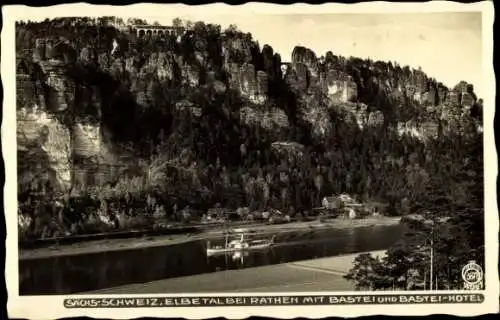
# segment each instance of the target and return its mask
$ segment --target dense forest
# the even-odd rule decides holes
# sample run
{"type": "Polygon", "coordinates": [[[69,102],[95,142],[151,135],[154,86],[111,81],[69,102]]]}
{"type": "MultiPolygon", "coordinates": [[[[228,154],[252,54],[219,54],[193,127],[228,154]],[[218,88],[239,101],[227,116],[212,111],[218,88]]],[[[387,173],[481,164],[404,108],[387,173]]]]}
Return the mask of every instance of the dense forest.
{"type": "Polygon", "coordinates": [[[482,101],[475,96],[473,86],[463,81],[453,88],[448,88],[422,71],[390,62],[338,56],[330,52],[318,57],[312,50],[298,46],[293,50],[292,61],[284,63],[270,45],[263,45],[233,25],[223,31],[219,25],[173,20],[171,31],[156,35],[137,33],[134,26],[147,23],[141,20],[124,21],[111,18],[65,18],[35,22],[19,22],[16,26],[16,40],[18,88],[17,112],[39,119],[43,113],[47,123],[30,143],[18,142],[20,235],[27,238],[93,232],[107,228],[122,229],[135,224],[152,224],[161,219],[180,221],[202,215],[209,209],[253,213],[276,208],[293,217],[306,216],[320,204],[323,197],[345,193],[363,202],[387,203],[384,214],[398,216],[429,209],[437,216],[454,218],[468,248],[482,248],[483,194],[482,101]],[[100,151],[88,158],[83,151],[75,152],[75,144],[86,137],[76,130],[81,126],[100,132],[90,141],[100,141],[100,151]],[[475,227],[472,238],[465,230],[472,223],[475,227]],[[70,183],[60,183],[65,169],[70,183]],[[106,178],[96,181],[100,170],[106,178]],[[61,138],[65,135],[72,137],[67,141],[61,138]]]}

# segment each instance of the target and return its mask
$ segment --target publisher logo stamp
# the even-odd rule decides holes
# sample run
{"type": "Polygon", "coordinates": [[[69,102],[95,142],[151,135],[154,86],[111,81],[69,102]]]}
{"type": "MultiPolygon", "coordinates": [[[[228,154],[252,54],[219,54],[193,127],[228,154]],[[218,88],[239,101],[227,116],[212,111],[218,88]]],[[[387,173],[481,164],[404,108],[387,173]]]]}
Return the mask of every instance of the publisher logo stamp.
{"type": "Polygon", "coordinates": [[[462,268],[462,276],[464,283],[464,289],[469,290],[481,290],[483,281],[483,269],[476,262],[472,260],[462,268]]]}

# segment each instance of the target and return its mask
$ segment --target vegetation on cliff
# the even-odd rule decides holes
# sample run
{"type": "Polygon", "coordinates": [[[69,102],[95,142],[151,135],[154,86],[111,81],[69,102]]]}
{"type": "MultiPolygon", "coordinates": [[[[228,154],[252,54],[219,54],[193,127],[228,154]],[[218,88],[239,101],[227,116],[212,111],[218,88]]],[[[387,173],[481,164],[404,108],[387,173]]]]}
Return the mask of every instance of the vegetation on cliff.
{"type": "Polygon", "coordinates": [[[152,224],[160,220],[182,221],[200,215],[213,207],[250,212],[278,209],[292,216],[306,214],[319,205],[324,196],[347,193],[361,200],[388,203],[386,215],[404,215],[420,208],[434,208],[438,194],[440,206],[435,215],[458,218],[457,225],[475,224],[474,237],[462,235],[469,248],[482,246],[483,182],[481,114],[482,103],[475,95],[472,86],[463,81],[454,88],[447,88],[421,71],[387,62],[337,56],[330,52],[318,58],[312,50],[299,46],[294,49],[291,61],[284,62],[269,44],[262,46],[248,34],[231,27],[222,31],[220,26],[196,22],[181,28],[177,19],[172,30],[160,37],[143,36],[130,25],[116,19],[61,18],[37,23],[19,22],[16,28],[16,47],[18,58],[18,112],[23,135],[18,147],[19,172],[20,234],[25,237],[46,237],[152,224]],[[46,143],[47,133],[64,126],[71,136],[72,150],[46,143]],[[40,109],[52,119],[42,123],[40,109]]]}

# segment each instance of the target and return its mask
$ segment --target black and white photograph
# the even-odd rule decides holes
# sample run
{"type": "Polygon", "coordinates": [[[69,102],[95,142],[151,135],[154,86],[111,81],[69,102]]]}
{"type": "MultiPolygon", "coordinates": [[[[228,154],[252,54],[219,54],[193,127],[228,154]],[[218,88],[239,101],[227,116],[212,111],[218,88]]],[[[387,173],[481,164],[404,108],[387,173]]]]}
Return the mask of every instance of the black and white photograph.
{"type": "Polygon", "coordinates": [[[469,303],[451,308],[482,309],[486,300],[498,303],[498,217],[495,188],[497,162],[493,133],[494,81],[492,59],[493,5],[456,4],[456,10],[384,10],[384,5],[372,5],[379,11],[337,9],[312,11],[313,5],[292,9],[270,4],[274,11],[251,11],[247,5],[221,7],[161,5],[122,6],[74,5],[11,10],[12,26],[2,30],[2,44],[7,32],[13,32],[2,53],[2,79],[6,95],[2,133],[3,154],[7,172],[5,197],[14,203],[5,207],[11,270],[18,273],[10,281],[18,299],[42,297],[71,297],[77,300],[58,300],[58,309],[91,306],[76,299],[96,296],[106,300],[95,308],[127,308],[127,303],[114,298],[126,295],[165,295],[175,302],[185,295],[234,295],[229,305],[257,305],[257,292],[261,310],[268,303],[301,304],[299,295],[309,293],[329,295],[329,304],[342,303],[334,294],[353,295],[374,293],[373,304],[395,302],[389,294],[407,294],[398,303],[469,303]],[[465,296],[440,296],[446,292],[465,292],[465,296]],[[389,300],[376,300],[379,293],[389,300]]]}

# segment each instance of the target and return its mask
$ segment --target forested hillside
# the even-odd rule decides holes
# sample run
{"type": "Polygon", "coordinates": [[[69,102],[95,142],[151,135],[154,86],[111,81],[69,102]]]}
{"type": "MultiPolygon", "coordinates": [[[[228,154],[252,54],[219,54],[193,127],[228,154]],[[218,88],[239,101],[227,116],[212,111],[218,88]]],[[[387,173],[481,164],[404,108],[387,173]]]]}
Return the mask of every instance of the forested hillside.
{"type": "Polygon", "coordinates": [[[250,212],[275,208],[295,216],[320,206],[323,197],[347,192],[361,201],[376,201],[388,204],[387,215],[404,215],[419,208],[439,205],[438,215],[449,216],[455,207],[479,209],[474,221],[482,221],[483,198],[482,101],[475,96],[473,86],[463,81],[452,89],[429,77],[421,70],[388,62],[338,56],[331,52],[320,53],[298,46],[292,51],[292,61],[281,61],[280,54],[233,26],[226,30],[216,25],[174,21],[172,31],[161,36],[140,35],[132,24],[114,19],[63,18],[36,23],[20,22],[16,26],[19,195],[23,234],[33,237],[86,232],[100,228],[97,213],[109,217],[115,227],[123,228],[133,219],[153,220],[159,217],[177,220],[187,217],[186,211],[203,212],[215,206],[232,210],[248,207],[250,212]]]}

